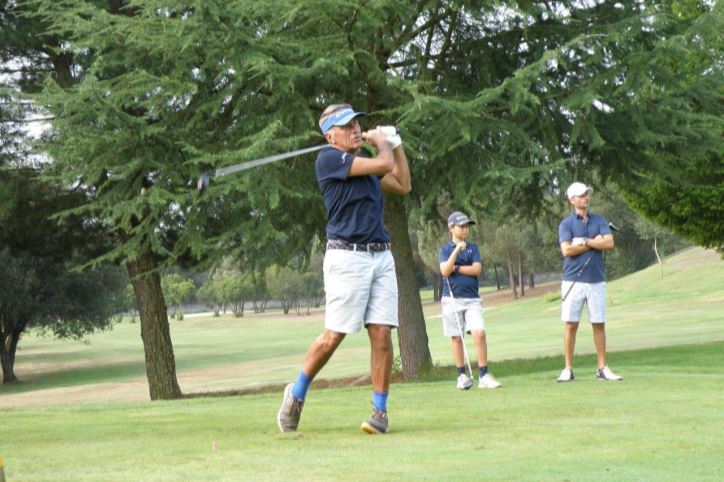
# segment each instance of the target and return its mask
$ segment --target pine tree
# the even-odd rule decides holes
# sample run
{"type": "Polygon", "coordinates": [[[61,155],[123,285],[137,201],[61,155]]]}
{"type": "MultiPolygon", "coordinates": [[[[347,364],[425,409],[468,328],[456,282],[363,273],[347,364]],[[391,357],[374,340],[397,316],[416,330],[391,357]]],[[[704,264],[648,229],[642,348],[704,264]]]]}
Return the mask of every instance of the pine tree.
{"type": "MultiPolygon", "coordinates": [[[[106,257],[126,261],[137,278],[165,263],[230,254],[255,266],[287,260],[323,236],[324,211],[309,157],[268,166],[213,185],[205,197],[193,196],[187,182],[208,169],[321,142],[315,123],[325,105],[345,101],[370,114],[367,125],[397,124],[412,162],[413,192],[410,199],[386,198],[386,212],[400,284],[400,349],[406,378],[415,379],[431,361],[417,286],[414,281],[407,221],[410,202],[431,220],[441,199],[472,212],[493,212],[509,205],[534,216],[544,196],[557,193],[571,180],[596,172],[605,180],[662,177],[670,160],[681,158],[688,138],[702,144],[696,157],[704,164],[722,159],[713,143],[720,134],[720,118],[711,113],[721,102],[721,57],[713,34],[721,18],[721,7],[695,1],[592,2],[492,2],[382,1],[358,2],[269,0],[265,2],[182,2],[171,0],[97,2],[26,0],[48,38],[61,39],[48,53],[74,67],[47,83],[40,101],[54,116],[54,143],[48,147],[65,182],[82,182],[95,188],[85,213],[106,219],[119,230],[119,243],[106,257]],[[685,89],[697,87],[687,98],[685,89]]],[[[146,317],[162,311],[160,294],[152,295],[146,317]]],[[[151,279],[136,292],[142,298],[159,284],[151,279]]]]}

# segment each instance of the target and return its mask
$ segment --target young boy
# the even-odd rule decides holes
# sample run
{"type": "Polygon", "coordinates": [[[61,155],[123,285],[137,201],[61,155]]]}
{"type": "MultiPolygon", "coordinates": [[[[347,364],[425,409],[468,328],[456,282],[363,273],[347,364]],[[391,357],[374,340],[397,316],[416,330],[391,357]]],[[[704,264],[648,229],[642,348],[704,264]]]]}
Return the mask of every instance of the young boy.
{"type": "Polygon", "coordinates": [[[481,272],[481,259],[480,252],[476,244],[466,242],[469,232],[469,226],[476,223],[457,210],[448,217],[448,225],[452,240],[440,248],[439,258],[441,275],[446,279],[443,283],[442,310],[444,336],[451,336],[453,358],[457,368],[457,389],[470,389],[475,381],[466,374],[464,361],[463,332],[471,334],[475,343],[479,370],[479,388],[497,388],[502,385],[488,372],[486,332],[483,317],[482,301],[478,293],[478,277],[481,272]]]}

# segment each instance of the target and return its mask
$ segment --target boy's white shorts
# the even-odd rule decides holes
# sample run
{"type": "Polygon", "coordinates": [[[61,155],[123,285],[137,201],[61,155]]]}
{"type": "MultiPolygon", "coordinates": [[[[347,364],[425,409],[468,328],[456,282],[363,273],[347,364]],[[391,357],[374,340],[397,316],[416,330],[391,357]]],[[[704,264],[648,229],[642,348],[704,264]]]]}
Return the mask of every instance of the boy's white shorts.
{"type": "Polygon", "coordinates": [[[458,320],[464,332],[468,333],[478,330],[485,330],[482,302],[481,298],[455,298],[454,300],[450,297],[444,297],[441,299],[442,309],[443,330],[445,336],[461,336],[460,329],[458,325],[458,320]]]}

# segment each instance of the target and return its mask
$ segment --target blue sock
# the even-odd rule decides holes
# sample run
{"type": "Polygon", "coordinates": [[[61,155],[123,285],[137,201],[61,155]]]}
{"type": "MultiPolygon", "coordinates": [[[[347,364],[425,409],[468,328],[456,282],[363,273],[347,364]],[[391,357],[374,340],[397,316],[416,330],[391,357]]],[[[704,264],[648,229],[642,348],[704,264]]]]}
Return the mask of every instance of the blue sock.
{"type": "Polygon", "coordinates": [[[300,370],[298,377],[292,389],[292,395],[296,398],[300,400],[305,400],[306,394],[313,379],[313,377],[307,376],[304,372],[300,370]]]}
{"type": "Polygon", "coordinates": [[[387,411],[387,404],[388,392],[383,392],[373,391],[372,400],[373,405],[377,408],[377,410],[383,411],[387,411]]]}
{"type": "Polygon", "coordinates": [[[466,372],[465,367],[457,367],[457,372],[458,376],[465,373],[466,372]]]}
{"type": "Polygon", "coordinates": [[[488,365],[479,367],[479,376],[480,378],[484,377],[487,373],[488,371],[488,367],[486,366],[488,365]]]}

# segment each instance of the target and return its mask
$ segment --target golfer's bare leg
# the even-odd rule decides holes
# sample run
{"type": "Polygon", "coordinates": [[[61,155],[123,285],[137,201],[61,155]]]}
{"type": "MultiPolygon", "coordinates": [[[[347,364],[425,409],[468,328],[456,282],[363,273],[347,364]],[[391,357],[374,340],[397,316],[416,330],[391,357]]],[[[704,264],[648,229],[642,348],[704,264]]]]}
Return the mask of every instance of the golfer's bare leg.
{"type": "Polygon", "coordinates": [[[598,369],[603,369],[606,365],[606,346],[605,323],[595,323],[592,324],[595,349],[596,349],[598,369]]]}
{"type": "Polygon", "coordinates": [[[487,366],[488,362],[487,353],[487,345],[486,334],[485,330],[472,330],[472,336],[475,343],[477,355],[478,365],[479,367],[483,367],[487,366]]]}
{"type": "Polygon", "coordinates": [[[458,336],[452,336],[451,339],[451,344],[453,359],[456,367],[464,367],[464,355],[462,342],[462,338],[458,336]]]}
{"type": "Polygon", "coordinates": [[[393,357],[393,347],[391,339],[391,327],[387,325],[376,325],[370,324],[368,327],[368,334],[371,346],[371,379],[373,390],[384,393],[388,392],[390,382],[393,357]]]}
{"type": "Polygon", "coordinates": [[[310,377],[314,377],[326,364],[345,337],[345,334],[326,329],[323,333],[315,339],[308,349],[302,368],[304,374],[310,377]]]}
{"type": "Polygon", "coordinates": [[[564,332],[564,359],[566,368],[573,368],[573,357],[577,331],[578,327],[578,323],[572,322],[566,322],[564,332]]]}

